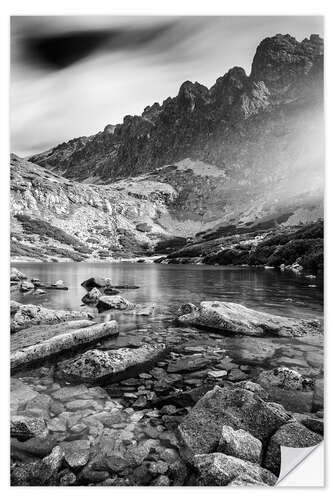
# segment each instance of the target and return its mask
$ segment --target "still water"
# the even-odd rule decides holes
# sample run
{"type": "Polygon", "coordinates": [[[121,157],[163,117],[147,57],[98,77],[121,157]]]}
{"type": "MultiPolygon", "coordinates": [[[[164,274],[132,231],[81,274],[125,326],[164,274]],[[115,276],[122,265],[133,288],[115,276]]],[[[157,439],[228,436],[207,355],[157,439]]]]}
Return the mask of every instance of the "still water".
{"type": "Polygon", "coordinates": [[[33,303],[56,309],[76,309],[80,307],[82,296],[86,293],[80,284],[89,277],[109,277],[114,285],[126,284],[140,286],[135,290],[121,290],[120,293],[134,303],[142,305],[155,305],[156,311],[172,314],[184,302],[198,303],[204,300],[215,300],[235,302],[267,312],[300,318],[315,317],[323,319],[323,287],[322,278],[310,279],[303,275],[297,275],[291,272],[281,272],[273,269],[193,265],[177,265],[114,263],[23,263],[14,265],[24,272],[30,278],[39,278],[42,282],[53,283],[61,279],[69,287],[69,291],[48,290],[45,296],[18,293],[14,298],[24,303],[33,303]]]}

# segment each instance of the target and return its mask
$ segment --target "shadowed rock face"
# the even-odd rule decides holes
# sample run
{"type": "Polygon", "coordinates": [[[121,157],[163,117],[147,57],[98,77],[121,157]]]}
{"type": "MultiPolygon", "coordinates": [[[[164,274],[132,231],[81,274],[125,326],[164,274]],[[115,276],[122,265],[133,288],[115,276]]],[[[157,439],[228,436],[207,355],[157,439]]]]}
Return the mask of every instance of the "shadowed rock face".
{"type": "Polygon", "coordinates": [[[188,304],[183,305],[180,309],[180,315],[177,320],[183,324],[187,324],[207,328],[211,328],[224,332],[254,336],[265,336],[296,337],[307,335],[321,334],[320,323],[318,320],[298,320],[291,318],[273,315],[250,309],[242,305],[233,303],[216,301],[214,302],[202,302],[199,307],[188,304]]]}
{"type": "Polygon", "coordinates": [[[191,461],[194,455],[214,452],[219,444],[223,425],[230,426],[235,429],[242,429],[250,433],[259,440],[264,441],[276,430],[290,419],[289,415],[280,407],[264,402],[258,395],[243,389],[230,390],[216,386],[213,390],[206,393],[190,411],[179,427],[180,440],[183,445],[182,451],[185,457],[191,461]]]}

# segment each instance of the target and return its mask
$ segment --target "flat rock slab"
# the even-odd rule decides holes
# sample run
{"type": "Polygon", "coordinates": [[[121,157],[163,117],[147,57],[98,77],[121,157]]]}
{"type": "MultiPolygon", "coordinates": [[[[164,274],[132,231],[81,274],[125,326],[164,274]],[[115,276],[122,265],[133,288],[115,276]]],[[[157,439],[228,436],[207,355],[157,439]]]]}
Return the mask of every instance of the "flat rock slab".
{"type": "Polygon", "coordinates": [[[190,372],[198,370],[208,365],[210,361],[209,359],[199,356],[193,355],[195,356],[187,356],[171,361],[168,365],[167,370],[169,373],[186,372],[190,372]]]}
{"type": "Polygon", "coordinates": [[[10,407],[12,415],[16,414],[20,406],[24,406],[28,401],[32,400],[40,394],[27,384],[16,378],[12,377],[10,381],[10,407]]]}
{"type": "Polygon", "coordinates": [[[277,480],[277,477],[269,471],[256,464],[234,457],[226,455],[222,453],[213,453],[211,454],[202,454],[194,456],[194,466],[198,474],[198,484],[204,486],[226,486],[232,481],[244,475],[258,483],[264,483],[270,486],[274,486],[277,480]]]}
{"type": "Polygon", "coordinates": [[[60,323],[62,322],[79,319],[92,319],[93,315],[90,313],[83,311],[78,311],[56,310],[45,308],[41,306],[29,304],[21,304],[11,300],[11,332],[13,333],[25,328],[35,325],[44,324],[44,325],[60,323]]]}
{"type": "Polygon", "coordinates": [[[147,366],[156,362],[168,353],[165,344],[159,344],[145,344],[139,348],[135,349],[124,348],[116,350],[106,351],[97,349],[91,350],[79,355],[70,361],[64,361],[58,364],[59,374],[64,378],[71,381],[94,382],[112,382],[128,378],[134,373],[138,373],[144,370],[147,366]]]}
{"type": "Polygon", "coordinates": [[[178,321],[183,324],[192,325],[205,328],[211,328],[218,331],[251,336],[301,337],[307,335],[317,335],[321,333],[321,326],[319,321],[315,319],[311,320],[301,320],[269,314],[254,310],[237,303],[212,301],[213,302],[201,302],[199,307],[188,304],[181,306],[179,313],[178,321]]]}
{"type": "Polygon", "coordinates": [[[280,405],[266,402],[253,392],[239,388],[233,389],[216,387],[204,395],[189,412],[178,428],[182,452],[185,459],[191,461],[195,454],[210,453],[216,451],[220,441],[222,426],[227,425],[235,429],[242,429],[248,432],[261,441],[265,441],[280,427],[289,421],[290,417],[280,405]]]}
{"type": "Polygon", "coordinates": [[[98,323],[84,328],[70,329],[64,333],[56,334],[49,338],[42,340],[38,343],[21,348],[12,352],[10,359],[12,370],[16,370],[33,362],[43,360],[67,350],[74,349],[84,345],[89,344],[102,338],[118,335],[119,331],[117,321],[110,321],[105,323],[98,323]]]}
{"type": "Polygon", "coordinates": [[[65,322],[53,325],[49,325],[35,326],[23,329],[11,335],[10,344],[10,351],[11,353],[24,348],[35,344],[39,344],[44,341],[61,334],[66,333],[71,330],[83,328],[90,326],[93,324],[91,320],[86,319],[82,320],[77,320],[65,322]]]}

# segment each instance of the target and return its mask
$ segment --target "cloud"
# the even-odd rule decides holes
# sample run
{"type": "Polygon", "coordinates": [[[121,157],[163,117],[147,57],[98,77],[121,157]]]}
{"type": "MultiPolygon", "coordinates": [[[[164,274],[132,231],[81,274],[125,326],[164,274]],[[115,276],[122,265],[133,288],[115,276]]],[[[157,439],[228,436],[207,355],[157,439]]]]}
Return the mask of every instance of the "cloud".
{"type": "Polygon", "coordinates": [[[198,81],[207,86],[213,85],[216,79],[234,66],[240,66],[249,72],[256,47],[262,39],[280,32],[289,33],[301,40],[312,32],[322,34],[322,19],[317,17],[164,17],[137,16],[133,17],[107,16],[17,16],[11,19],[11,149],[18,154],[24,156],[49,148],[74,137],[93,134],[102,129],[109,123],[114,124],[121,123],[125,115],[141,114],[146,106],[177,94],[180,86],[185,80],[198,81]]]}

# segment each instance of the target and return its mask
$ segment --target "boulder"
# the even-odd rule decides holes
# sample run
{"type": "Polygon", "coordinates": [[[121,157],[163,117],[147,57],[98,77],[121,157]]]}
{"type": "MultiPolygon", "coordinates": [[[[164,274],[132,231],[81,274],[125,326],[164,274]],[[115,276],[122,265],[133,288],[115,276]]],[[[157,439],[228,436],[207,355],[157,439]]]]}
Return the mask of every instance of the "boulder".
{"type": "Polygon", "coordinates": [[[257,379],[257,382],[262,386],[266,388],[277,387],[282,389],[291,390],[305,390],[313,388],[314,383],[313,380],[304,377],[299,373],[295,370],[285,367],[278,367],[271,370],[263,371],[260,374],[257,379]]]}
{"type": "Polygon", "coordinates": [[[126,299],[119,295],[115,296],[101,295],[103,296],[100,296],[96,305],[98,312],[101,312],[106,311],[111,309],[126,310],[130,310],[135,308],[135,305],[126,299]]]}
{"type": "Polygon", "coordinates": [[[268,394],[264,388],[260,385],[249,380],[245,380],[247,381],[241,381],[236,383],[235,386],[239,387],[246,390],[250,391],[254,393],[264,400],[268,400],[268,394]]]}
{"type": "Polygon", "coordinates": [[[36,437],[44,438],[48,434],[44,419],[40,417],[29,417],[22,415],[16,415],[11,417],[10,426],[10,437],[16,438],[20,441],[25,441],[31,438],[36,437]]]}
{"type": "Polygon", "coordinates": [[[234,457],[226,455],[222,453],[212,453],[210,454],[199,454],[194,457],[193,464],[198,475],[198,484],[202,486],[226,486],[232,481],[243,475],[245,475],[255,481],[273,486],[274,486],[277,480],[277,477],[269,471],[256,464],[234,457]]]}
{"type": "Polygon", "coordinates": [[[64,453],[60,446],[56,446],[52,451],[51,454],[39,461],[31,463],[20,464],[13,467],[11,471],[11,486],[42,486],[57,485],[57,474],[63,462],[64,453]]]}
{"type": "Polygon", "coordinates": [[[222,428],[220,439],[217,450],[219,452],[229,455],[251,462],[261,464],[262,442],[246,431],[240,429],[235,431],[232,427],[224,425],[222,428]]]}
{"type": "Polygon", "coordinates": [[[322,440],[322,436],[311,431],[301,424],[293,422],[282,426],[277,431],[271,438],[267,449],[264,461],[264,466],[275,474],[279,476],[281,461],[281,446],[296,448],[311,447],[319,444],[322,440]]]}
{"type": "Polygon", "coordinates": [[[116,350],[105,351],[97,349],[87,351],[70,360],[67,360],[58,364],[59,374],[67,380],[89,382],[112,382],[128,378],[133,375],[142,371],[149,366],[161,359],[167,352],[166,346],[161,343],[159,344],[145,344],[137,349],[123,348],[116,350]]]}
{"type": "Polygon", "coordinates": [[[20,290],[23,292],[27,292],[33,290],[35,288],[33,283],[32,283],[28,281],[22,281],[20,285],[20,290]]]}
{"type": "MultiPolygon", "coordinates": [[[[105,323],[99,323],[89,326],[72,330],[69,327],[67,332],[54,335],[49,338],[40,339],[34,344],[22,347],[12,352],[10,357],[11,369],[15,370],[31,363],[49,358],[49,357],[62,352],[74,349],[106,337],[115,336],[119,333],[118,325],[116,321],[109,321],[105,323]]],[[[46,336],[52,330],[44,332],[46,336]]]]}
{"type": "Polygon", "coordinates": [[[182,306],[179,312],[178,321],[183,324],[192,325],[205,328],[210,328],[218,331],[251,336],[268,336],[291,337],[298,337],[311,334],[312,335],[321,333],[320,323],[317,319],[309,320],[301,320],[269,314],[251,309],[239,304],[228,302],[202,302],[198,308],[189,303],[182,306]],[[184,310],[190,310],[190,312],[182,314],[184,310]]]}
{"type": "Polygon", "coordinates": [[[18,268],[13,267],[10,271],[10,281],[19,281],[24,280],[28,277],[26,275],[17,269],[18,268]]]}
{"type": "Polygon", "coordinates": [[[96,288],[93,288],[82,297],[82,302],[85,304],[95,304],[97,303],[100,296],[102,296],[102,294],[99,289],[95,287],[96,288]]]}
{"type": "Polygon", "coordinates": [[[281,426],[290,420],[290,416],[278,405],[267,403],[254,393],[240,388],[222,388],[216,385],[213,390],[206,393],[189,412],[180,425],[178,431],[181,443],[181,450],[185,458],[191,462],[193,455],[214,452],[217,448],[220,440],[222,427],[226,425],[247,431],[261,441],[265,441],[281,426]]]}
{"type": "MultiPolygon", "coordinates": [[[[54,324],[76,319],[92,319],[93,315],[90,313],[83,311],[54,310],[45,308],[41,306],[29,304],[19,304],[18,308],[16,301],[13,306],[15,311],[11,316],[11,332],[15,332],[33,325],[45,324],[54,324]]],[[[11,310],[12,308],[12,300],[11,305],[11,310]]]]}
{"type": "Polygon", "coordinates": [[[110,278],[92,277],[88,279],[81,283],[82,288],[83,287],[88,291],[92,290],[94,288],[99,288],[97,289],[103,288],[109,286],[110,288],[111,284],[111,280],[110,278]]]}

